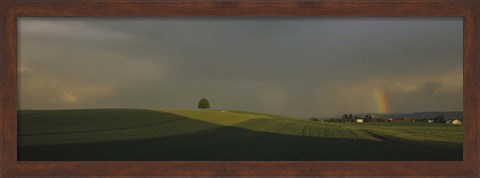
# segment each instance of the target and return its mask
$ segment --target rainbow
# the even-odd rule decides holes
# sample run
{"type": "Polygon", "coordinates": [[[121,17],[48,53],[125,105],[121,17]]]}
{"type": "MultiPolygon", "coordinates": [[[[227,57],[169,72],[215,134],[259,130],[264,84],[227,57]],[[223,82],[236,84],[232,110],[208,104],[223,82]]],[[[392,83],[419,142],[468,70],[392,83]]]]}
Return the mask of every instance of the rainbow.
{"type": "Polygon", "coordinates": [[[374,89],[374,95],[377,105],[377,111],[381,113],[387,113],[391,110],[389,110],[388,101],[385,92],[382,88],[378,88],[374,89]]]}

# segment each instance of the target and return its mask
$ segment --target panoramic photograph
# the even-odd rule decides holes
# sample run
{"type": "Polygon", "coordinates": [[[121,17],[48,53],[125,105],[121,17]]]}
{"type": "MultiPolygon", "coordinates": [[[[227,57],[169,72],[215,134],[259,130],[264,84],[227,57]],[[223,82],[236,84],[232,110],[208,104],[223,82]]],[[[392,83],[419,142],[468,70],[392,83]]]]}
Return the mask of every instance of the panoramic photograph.
{"type": "Polygon", "coordinates": [[[219,17],[140,17],[132,18],[84,17],[18,17],[17,100],[17,160],[22,161],[463,161],[463,128],[465,124],[463,118],[463,17],[303,17],[299,18],[219,17]]]}

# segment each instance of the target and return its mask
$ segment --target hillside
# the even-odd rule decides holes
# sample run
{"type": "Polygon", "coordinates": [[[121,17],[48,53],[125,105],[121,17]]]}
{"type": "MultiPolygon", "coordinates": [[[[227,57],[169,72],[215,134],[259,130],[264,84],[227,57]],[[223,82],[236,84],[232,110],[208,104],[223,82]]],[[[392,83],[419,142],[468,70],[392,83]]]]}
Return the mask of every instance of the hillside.
{"type": "Polygon", "coordinates": [[[345,124],[323,123],[293,119],[276,115],[238,111],[213,110],[117,109],[90,109],[86,110],[39,110],[19,111],[18,118],[19,160],[426,160],[459,160],[462,156],[462,127],[446,125],[434,125],[403,123],[405,124],[369,123],[359,124],[355,123],[345,124]]]}

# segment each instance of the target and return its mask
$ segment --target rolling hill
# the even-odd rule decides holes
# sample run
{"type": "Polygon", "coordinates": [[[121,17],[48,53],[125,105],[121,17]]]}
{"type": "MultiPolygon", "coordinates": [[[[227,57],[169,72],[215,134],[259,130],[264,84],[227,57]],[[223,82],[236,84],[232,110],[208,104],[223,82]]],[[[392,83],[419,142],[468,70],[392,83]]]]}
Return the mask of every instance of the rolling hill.
{"type": "Polygon", "coordinates": [[[402,123],[321,123],[268,114],[225,110],[186,110],[152,109],[83,109],[81,110],[38,110],[18,111],[18,160],[54,160],[58,161],[69,160],[147,160],[165,161],[169,160],[236,161],[288,161],[292,160],[303,161],[362,160],[462,160],[462,127],[442,124],[402,123]]]}

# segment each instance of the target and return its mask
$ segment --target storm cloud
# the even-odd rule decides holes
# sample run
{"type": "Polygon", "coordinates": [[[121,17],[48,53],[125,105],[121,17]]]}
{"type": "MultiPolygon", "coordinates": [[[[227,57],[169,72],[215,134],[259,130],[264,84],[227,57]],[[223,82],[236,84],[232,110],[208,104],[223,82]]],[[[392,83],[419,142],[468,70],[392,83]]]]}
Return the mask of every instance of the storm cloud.
{"type": "Polygon", "coordinates": [[[19,109],[112,108],[174,108],[195,109],[199,98],[209,98],[213,109],[224,109],[254,111],[301,117],[334,116],[349,112],[354,113],[381,112],[375,97],[375,91],[382,90],[386,96],[389,112],[448,111],[462,111],[463,91],[463,22],[461,18],[334,18],[330,17],[300,18],[171,18],[102,18],[20,17],[19,22],[19,54],[18,63],[19,109]]]}

